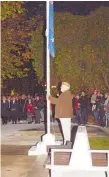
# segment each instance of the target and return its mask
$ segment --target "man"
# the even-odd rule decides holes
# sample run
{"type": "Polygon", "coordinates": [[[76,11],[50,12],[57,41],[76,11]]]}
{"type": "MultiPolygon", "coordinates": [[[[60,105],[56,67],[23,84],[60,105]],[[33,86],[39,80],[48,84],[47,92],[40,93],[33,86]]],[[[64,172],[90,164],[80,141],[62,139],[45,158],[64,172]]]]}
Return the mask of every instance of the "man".
{"type": "Polygon", "coordinates": [[[85,92],[83,92],[82,91],[80,100],[81,110],[81,118],[82,124],[87,124],[88,120],[88,99],[86,95],[85,96],[85,92]]]}
{"type": "Polygon", "coordinates": [[[64,137],[64,143],[65,145],[67,141],[70,141],[71,137],[71,125],[72,109],[72,95],[70,91],[70,85],[66,82],[62,82],[61,88],[61,92],[62,92],[60,96],[57,98],[55,98],[51,96],[49,96],[49,99],[52,104],[55,104],[55,118],[59,118],[59,119],[61,123],[63,133],[64,137]]]}
{"type": "Polygon", "coordinates": [[[18,112],[18,104],[15,97],[13,95],[12,100],[10,104],[11,114],[12,120],[12,124],[15,124],[13,123],[17,124],[18,112]]]}
{"type": "Polygon", "coordinates": [[[99,107],[97,99],[98,93],[98,89],[94,89],[94,92],[91,98],[92,110],[94,117],[94,121],[96,125],[99,125],[99,107]]]}
{"type": "Polygon", "coordinates": [[[8,110],[9,106],[8,101],[7,101],[5,96],[3,96],[1,103],[1,112],[2,124],[7,124],[8,116],[8,110]]]}
{"type": "Polygon", "coordinates": [[[81,124],[81,115],[80,102],[80,98],[78,94],[77,94],[74,101],[74,108],[76,115],[76,121],[79,123],[77,124],[81,124]]]}
{"type": "Polygon", "coordinates": [[[96,89],[94,89],[94,92],[91,98],[91,101],[92,105],[96,103],[97,97],[98,92],[97,94],[98,90],[96,89]]]}
{"type": "MultiPolygon", "coordinates": [[[[43,108],[43,103],[40,97],[38,96],[37,95],[34,101],[34,105],[35,115],[35,123],[40,123],[41,119],[40,121],[41,118],[41,114],[42,116],[43,112],[41,112],[43,108]]],[[[44,114],[43,116],[43,121],[44,119],[44,114]]]]}
{"type": "Polygon", "coordinates": [[[106,122],[106,127],[109,127],[109,95],[107,95],[107,98],[104,105],[105,114],[106,122]]]}
{"type": "Polygon", "coordinates": [[[21,97],[20,101],[21,113],[21,119],[24,120],[22,121],[27,120],[27,115],[25,106],[27,101],[26,99],[26,95],[24,93],[21,97]]]}

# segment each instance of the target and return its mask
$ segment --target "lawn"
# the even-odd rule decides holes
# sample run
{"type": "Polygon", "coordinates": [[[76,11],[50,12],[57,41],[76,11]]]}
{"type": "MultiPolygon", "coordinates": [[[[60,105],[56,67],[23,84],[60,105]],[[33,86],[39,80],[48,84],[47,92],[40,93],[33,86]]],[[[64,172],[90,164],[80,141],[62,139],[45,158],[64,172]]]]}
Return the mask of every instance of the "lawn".
{"type": "Polygon", "coordinates": [[[93,138],[89,138],[90,148],[93,149],[107,150],[109,150],[109,137],[105,137],[101,138],[102,137],[98,138],[92,137],[93,138]]]}

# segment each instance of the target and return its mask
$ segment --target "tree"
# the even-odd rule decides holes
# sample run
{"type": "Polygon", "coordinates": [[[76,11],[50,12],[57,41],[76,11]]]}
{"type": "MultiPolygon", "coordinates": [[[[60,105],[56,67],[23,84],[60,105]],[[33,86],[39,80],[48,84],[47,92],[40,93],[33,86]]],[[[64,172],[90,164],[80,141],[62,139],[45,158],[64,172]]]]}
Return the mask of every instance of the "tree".
{"type": "Polygon", "coordinates": [[[32,37],[31,41],[29,46],[32,52],[32,58],[34,58],[33,67],[34,65],[34,70],[36,71],[37,75],[40,79],[43,77],[43,72],[44,74],[43,69],[43,55],[44,49],[42,48],[46,47],[44,45],[43,28],[43,24],[44,24],[43,20],[41,21],[39,26],[33,34],[32,37]]]}
{"type": "Polygon", "coordinates": [[[92,44],[93,48],[96,53],[95,63],[96,69],[95,69],[97,74],[99,75],[99,80],[103,79],[103,85],[109,89],[109,56],[109,23],[109,18],[108,20],[109,12],[109,8],[104,8],[102,7],[95,11],[96,12],[90,15],[91,21],[91,23],[89,25],[92,30],[93,36],[90,32],[90,41],[92,44]],[[93,22],[93,18],[94,20],[94,25],[93,22]]]}
{"type": "Polygon", "coordinates": [[[2,82],[8,78],[21,77],[27,76],[29,69],[25,64],[29,62],[29,59],[31,59],[31,52],[28,46],[29,42],[31,39],[32,34],[38,24],[38,22],[40,18],[40,16],[37,16],[37,18],[26,19],[26,11],[23,6],[24,2],[2,2],[2,8],[1,6],[2,14],[2,28],[1,32],[2,40],[1,39],[2,44],[1,48],[2,54],[1,53],[2,60],[1,71],[2,82]]]}
{"type": "Polygon", "coordinates": [[[2,1],[1,4],[1,20],[3,21],[9,18],[15,18],[19,15],[17,14],[22,14],[24,11],[23,7],[24,3],[23,1],[17,2],[13,1],[15,2],[7,1],[2,1]]]}
{"type": "MultiPolygon", "coordinates": [[[[59,77],[63,81],[68,81],[72,86],[73,91],[77,92],[83,90],[87,91],[92,88],[97,87],[103,91],[109,88],[109,55],[108,51],[109,47],[109,33],[109,22],[108,18],[109,14],[109,8],[103,7],[98,9],[89,15],[87,16],[76,16],[69,13],[55,13],[55,36],[56,56],[54,60],[55,61],[51,60],[51,68],[53,71],[55,62],[55,76],[59,77]]],[[[36,31],[33,35],[30,45],[31,51],[32,49],[33,58],[35,58],[34,66],[39,76],[42,77],[44,73],[43,72],[43,46],[43,38],[42,34],[43,28],[43,21],[42,21],[36,31]]],[[[53,80],[51,77],[51,84],[53,80]]]]}

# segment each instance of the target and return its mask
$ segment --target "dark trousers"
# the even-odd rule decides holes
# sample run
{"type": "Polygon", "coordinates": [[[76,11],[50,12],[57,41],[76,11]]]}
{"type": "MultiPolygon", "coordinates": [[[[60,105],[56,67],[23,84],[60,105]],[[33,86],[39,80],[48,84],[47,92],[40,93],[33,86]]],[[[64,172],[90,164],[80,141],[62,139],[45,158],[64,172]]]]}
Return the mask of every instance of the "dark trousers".
{"type": "Polygon", "coordinates": [[[3,124],[7,124],[8,117],[6,116],[2,116],[2,122],[3,124]]]}
{"type": "Polygon", "coordinates": [[[86,112],[88,112],[86,108],[81,108],[81,120],[83,124],[86,124],[88,121],[88,113],[86,112]]]}
{"type": "Polygon", "coordinates": [[[24,110],[24,113],[22,110],[21,115],[21,119],[19,120],[23,119],[21,120],[27,120],[27,114],[24,110]]]}
{"type": "Polygon", "coordinates": [[[35,109],[35,123],[40,123],[41,116],[40,111],[39,109],[35,109]]]}
{"type": "Polygon", "coordinates": [[[17,123],[17,115],[12,115],[12,123],[17,123]]]}
{"type": "Polygon", "coordinates": [[[81,123],[81,119],[80,121],[81,117],[81,111],[82,110],[78,109],[76,111],[76,119],[79,124],[81,123]]]}
{"type": "Polygon", "coordinates": [[[105,113],[104,109],[100,109],[99,113],[100,119],[100,125],[103,126],[105,125],[105,113]]]}
{"type": "Polygon", "coordinates": [[[94,118],[94,122],[97,126],[98,125],[100,124],[99,119],[99,110],[98,112],[97,110],[93,112],[94,118]]]}

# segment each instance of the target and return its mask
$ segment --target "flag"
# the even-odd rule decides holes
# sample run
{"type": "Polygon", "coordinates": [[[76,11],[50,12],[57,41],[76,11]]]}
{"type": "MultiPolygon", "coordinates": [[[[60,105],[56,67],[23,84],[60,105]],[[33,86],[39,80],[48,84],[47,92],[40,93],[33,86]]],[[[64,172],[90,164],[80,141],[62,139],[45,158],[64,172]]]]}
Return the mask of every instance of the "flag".
{"type": "Polygon", "coordinates": [[[54,38],[54,10],[53,1],[50,1],[49,4],[49,50],[50,54],[54,59],[55,55],[55,51],[54,38]]]}

